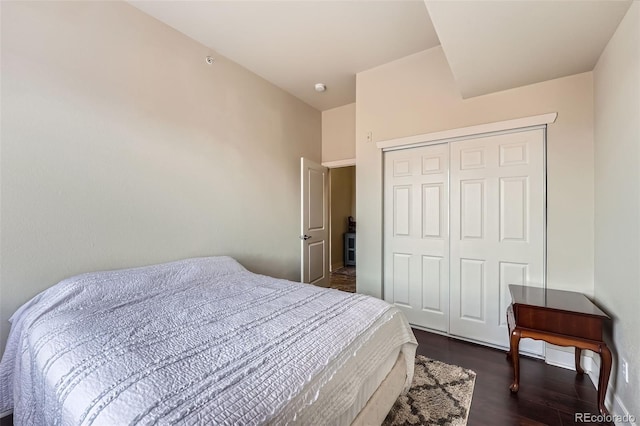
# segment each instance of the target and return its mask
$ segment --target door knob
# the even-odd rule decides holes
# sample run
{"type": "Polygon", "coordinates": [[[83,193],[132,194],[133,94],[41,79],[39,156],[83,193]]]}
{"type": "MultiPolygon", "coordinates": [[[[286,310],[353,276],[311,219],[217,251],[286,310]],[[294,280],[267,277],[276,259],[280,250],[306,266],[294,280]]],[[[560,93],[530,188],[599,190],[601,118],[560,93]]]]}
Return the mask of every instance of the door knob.
{"type": "Polygon", "coordinates": [[[305,234],[306,235],[300,236],[300,239],[305,240],[307,240],[313,237],[310,236],[305,234]]]}

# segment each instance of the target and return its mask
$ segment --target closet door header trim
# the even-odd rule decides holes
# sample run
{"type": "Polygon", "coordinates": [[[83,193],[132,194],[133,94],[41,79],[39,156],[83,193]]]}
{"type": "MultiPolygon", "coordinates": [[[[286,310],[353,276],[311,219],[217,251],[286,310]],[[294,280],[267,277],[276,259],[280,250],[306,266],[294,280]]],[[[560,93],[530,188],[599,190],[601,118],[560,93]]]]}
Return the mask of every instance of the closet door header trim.
{"type": "Polygon", "coordinates": [[[462,139],[467,139],[486,136],[490,134],[497,134],[536,129],[537,128],[546,128],[547,124],[554,123],[557,117],[557,112],[503,121],[465,127],[399,138],[380,141],[376,143],[377,147],[384,151],[388,151],[442,143],[451,142],[462,139]]]}

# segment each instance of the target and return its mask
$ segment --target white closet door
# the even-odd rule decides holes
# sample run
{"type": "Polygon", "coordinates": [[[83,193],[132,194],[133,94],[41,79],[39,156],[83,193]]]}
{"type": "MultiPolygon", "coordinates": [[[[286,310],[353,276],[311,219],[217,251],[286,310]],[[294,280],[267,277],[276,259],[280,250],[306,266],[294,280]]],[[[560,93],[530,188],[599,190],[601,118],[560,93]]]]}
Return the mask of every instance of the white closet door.
{"type": "Polygon", "coordinates": [[[449,257],[448,210],[448,144],[423,147],[385,153],[384,222],[384,297],[388,302],[393,303],[404,311],[411,324],[446,332],[448,328],[449,314],[449,257]]]}
{"type": "MultiPolygon", "coordinates": [[[[466,140],[451,143],[451,205],[451,234],[450,293],[451,301],[450,334],[501,346],[508,346],[508,333],[506,323],[506,310],[511,301],[508,288],[509,284],[544,286],[544,129],[539,129],[466,140]]],[[[525,339],[521,349],[542,354],[542,344],[525,339]]]]}

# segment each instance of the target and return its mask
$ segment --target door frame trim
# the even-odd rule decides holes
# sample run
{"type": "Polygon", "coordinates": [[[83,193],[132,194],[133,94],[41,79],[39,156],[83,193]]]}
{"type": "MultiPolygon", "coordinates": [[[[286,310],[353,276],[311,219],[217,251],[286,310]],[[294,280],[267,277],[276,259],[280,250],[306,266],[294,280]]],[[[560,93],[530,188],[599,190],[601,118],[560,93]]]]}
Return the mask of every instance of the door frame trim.
{"type": "Polygon", "coordinates": [[[355,166],[356,164],[356,159],[354,158],[349,158],[351,159],[347,159],[331,161],[322,162],[321,165],[330,169],[333,168],[340,168],[344,167],[355,166]]]}
{"type": "Polygon", "coordinates": [[[376,146],[384,151],[409,148],[439,143],[452,142],[456,140],[483,137],[489,134],[497,134],[500,132],[506,132],[511,133],[520,129],[527,130],[539,127],[545,127],[549,124],[554,123],[557,117],[557,112],[514,119],[477,125],[423,134],[391,139],[377,142],[376,146]]]}

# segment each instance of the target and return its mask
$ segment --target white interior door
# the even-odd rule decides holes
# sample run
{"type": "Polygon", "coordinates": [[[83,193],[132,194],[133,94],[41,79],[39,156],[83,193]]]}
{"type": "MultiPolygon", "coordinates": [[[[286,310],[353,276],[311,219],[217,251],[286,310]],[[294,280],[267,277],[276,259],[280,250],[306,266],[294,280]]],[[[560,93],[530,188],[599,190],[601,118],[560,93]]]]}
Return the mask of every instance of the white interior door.
{"type": "Polygon", "coordinates": [[[328,238],[329,234],[328,185],[328,169],[305,158],[301,158],[301,274],[301,282],[308,283],[325,287],[329,286],[329,255],[328,238]]]}
{"type": "MultiPolygon", "coordinates": [[[[545,181],[544,172],[544,129],[538,129],[460,141],[451,143],[450,182],[451,235],[450,292],[451,300],[450,333],[456,335],[500,346],[508,346],[508,333],[506,323],[506,309],[510,303],[509,284],[544,286],[544,254],[545,181]]],[[[522,350],[542,354],[542,345],[527,338],[522,344],[522,350]]]]}
{"type": "Polygon", "coordinates": [[[411,324],[446,332],[448,328],[449,314],[449,265],[448,188],[449,149],[447,144],[394,151],[385,154],[384,223],[384,296],[387,301],[394,304],[404,311],[411,324]]]}

